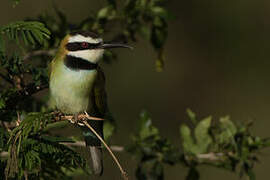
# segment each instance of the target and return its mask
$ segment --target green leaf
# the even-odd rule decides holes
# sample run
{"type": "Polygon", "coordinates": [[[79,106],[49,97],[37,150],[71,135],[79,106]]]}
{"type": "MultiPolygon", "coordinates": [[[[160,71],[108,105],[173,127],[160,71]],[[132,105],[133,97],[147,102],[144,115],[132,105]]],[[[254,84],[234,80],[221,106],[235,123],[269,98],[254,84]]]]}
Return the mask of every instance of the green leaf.
{"type": "Polygon", "coordinates": [[[0,98],[0,109],[4,108],[5,107],[5,103],[4,99],[0,98]]]}
{"type": "Polygon", "coordinates": [[[0,54],[3,53],[1,54],[6,54],[4,53],[5,51],[5,43],[1,34],[0,35],[0,54]]]}
{"type": "Polygon", "coordinates": [[[113,14],[115,14],[115,11],[114,11],[112,6],[108,6],[106,7],[105,7],[100,10],[99,11],[97,15],[98,19],[107,19],[112,18],[113,14]]]}
{"type": "Polygon", "coordinates": [[[30,43],[28,43],[34,45],[35,43],[35,41],[30,31],[26,31],[26,33],[27,37],[26,35],[27,38],[30,43]]]}
{"type": "Polygon", "coordinates": [[[64,137],[59,137],[46,135],[42,135],[41,138],[47,141],[56,142],[67,142],[74,143],[75,141],[73,139],[64,137]]]}
{"type": "Polygon", "coordinates": [[[209,145],[212,143],[212,139],[210,135],[209,136],[209,131],[211,124],[212,117],[210,116],[200,121],[196,127],[194,132],[197,143],[199,150],[200,153],[204,153],[207,152],[209,145]]]}
{"type": "Polygon", "coordinates": [[[141,139],[150,138],[150,137],[154,137],[158,136],[159,132],[157,128],[152,125],[152,121],[149,114],[145,111],[143,111],[140,116],[140,130],[139,134],[141,139]]]}
{"type": "Polygon", "coordinates": [[[192,122],[195,126],[197,124],[196,115],[192,110],[188,108],[186,111],[189,118],[192,122]]]}
{"type": "Polygon", "coordinates": [[[194,142],[194,140],[191,134],[191,130],[190,129],[187,125],[184,124],[180,126],[180,134],[182,138],[182,144],[184,152],[188,153],[197,154],[198,152],[197,148],[194,142]]]}
{"type": "Polygon", "coordinates": [[[224,116],[226,117],[221,117],[219,121],[220,122],[220,126],[221,132],[217,138],[219,142],[219,143],[223,144],[221,143],[229,143],[234,137],[237,132],[237,129],[233,122],[231,121],[229,116],[224,116]]]}
{"type": "Polygon", "coordinates": [[[165,41],[167,38],[167,33],[166,29],[156,28],[158,27],[153,27],[152,30],[151,35],[151,39],[152,45],[153,45],[155,49],[159,49],[162,48],[165,43],[165,41]]]}
{"type": "Polygon", "coordinates": [[[163,48],[162,48],[158,50],[158,58],[155,63],[156,63],[156,71],[158,72],[162,72],[164,69],[164,53],[163,48]]]}
{"type": "Polygon", "coordinates": [[[151,10],[154,15],[157,16],[161,17],[165,19],[168,19],[169,15],[168,16],[168,12],[165,8],[158,6],[156,7],[152,7],[151,10]]]}
{"type": "Polygon", "coordinates": [[[151,28],[147,26],[141,26],[140,29],[140,33],[146,40],[150,40],[151,38],[151,28]]]}
{"type": "Polygon", "coordinates": [[[160,59],[160,58],[156,60],[155,63],[156,72],[163,72],[164,68],[164,63],[163,59],[160,59]]]}
{"type": "Polygon", "coordinates": [[[256,180],[256,176],[252,169],[249,169],[247,173],[247,174],[249,178],[249,180],[256,180]]]}
{"type": "Polygon", "coordinates": [[[107,140],[112,136],[115,130],[115,125],[113,123],[105,121],[103,129],[105,130],[103,130],[104,132],[104,139],[107,140]]]}
{"type": "Polygon", "coordinates": [[[23,38],[22,39],[25,45],[32,44],[32,45],[36,45],[38,41],[39,44],[44,44],[46,39],[49,39],[50,37],[50,31],[46,28],[44,24],[36,21],[18,21],[6,25],[0,28],[0,33],[5,34],[9,39],[17,42],[18,45],[19,43],[19,38],[23,38]],[[36,39],[37,41],[33,40],[36,39]]]}
{"type": "Polygon", "coordinates": [[[19,4],[20,0],[12,0],[13,2],[13,7],[15,7],[19,4]]]}
{"type": "Polygon", "coordinates": [[[22,39],[25,45],[28,46],[29,45],[26,37],[25,31],[22,31],[22,39]]]}

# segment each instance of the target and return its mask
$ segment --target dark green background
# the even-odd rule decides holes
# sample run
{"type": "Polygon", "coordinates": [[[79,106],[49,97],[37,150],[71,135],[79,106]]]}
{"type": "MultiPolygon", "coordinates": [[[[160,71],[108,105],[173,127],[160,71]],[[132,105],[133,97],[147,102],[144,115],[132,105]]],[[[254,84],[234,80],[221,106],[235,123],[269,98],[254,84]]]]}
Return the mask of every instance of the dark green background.
{"type": "MultiPolygon", "coordinates": [[[[270,0],[240,0],[236,1],[208,0],[176,0],[169,2],[169,8],[176,18],[169,23],[169,36],[165,48],[166,59],[164,72],[160,73],[155,72],[154,63],[156,56],[151,46],[142,39],[138,39],[138,43],[132,45],[136,48],[132,51],[117,50],[119,61],[110,65],[103,65],[107,79],[107,85],[110,107],[118,123],[118,130],[113,142],[118,145],[124,145],[129,143],[131,132],[135,132],[138,116],[142,109],[147,109],[152,115],[154,124],[160,128],[162,135],[171,139],[175,144],[179,144],[179,125],[183,122],[187,122],[187,117],[185,113],[186,108],[190,108],[197,113],[200,118],[212,114],[216,120],[221,116],[229,114],[233,120],[241,122],[251,120],[255,122],[252,132],[263,137],[269,137],[270,115],[270,70],[270,0]]],[[[106,0],[61,0],[55,1],[33,0],[24,0],[14,9],[9,0],[1,0],[0,11],[0,25],[17,20],[22,20],[27,17],[34,17],[43,12],[53,13],[52,1],[66,14],[68,19],[73,22],[78,22],[87,16],[92,11],[103,6],[106,0]]],[[[239,179],[236,175],[214,168],[202,167],[200,169],[202,180],[231,179],[239,179]]],[[[256,166],[255,170],[258,180],[266,180],[270,164],[270,154],[268,149],[261,153],[261,162],[256,166]]],[[[119,171],[105,152],[105,171],[103,177],[97,179],[120,179],[119,171]]],[[[167,166],[165,174],[165,180],[183,179],[188,171],[180,166],[171,167],[167,166]]],[[[119,154],[123,166],[128,168],[128,172],[133,180],[135,160],[126,155],[119,154]]]]}

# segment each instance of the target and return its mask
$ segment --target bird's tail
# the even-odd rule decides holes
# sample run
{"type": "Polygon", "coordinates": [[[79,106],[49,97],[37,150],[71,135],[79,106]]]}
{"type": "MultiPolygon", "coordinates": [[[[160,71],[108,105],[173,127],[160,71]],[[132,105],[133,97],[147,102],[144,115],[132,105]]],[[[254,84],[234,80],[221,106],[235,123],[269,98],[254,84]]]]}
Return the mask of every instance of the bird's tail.
{"type": "MultiPolygon", "coordinates": [[[[91,156],[91,163],[94,174],[98,175],[102,175],[103,169],[103,161],[101,144],[100,140],[96,137],[91,130],[86,127],[82,127],[83,135],[86,143],[88,155],[91,156]]],[[[103,122],[101,121],[96,121],[90,120],[92,121],[88,121],[89,125],[103,138],[103,122]]]]}
{"type": "Polygon", "coordinates": [[[88,146],[87,149],[88,152],[91,156],[92,167],[94,174],[98,175],[102,175],[103,169],[103,163],[102,150],[100,146],[99,147],[97,146],[88,146]]]}

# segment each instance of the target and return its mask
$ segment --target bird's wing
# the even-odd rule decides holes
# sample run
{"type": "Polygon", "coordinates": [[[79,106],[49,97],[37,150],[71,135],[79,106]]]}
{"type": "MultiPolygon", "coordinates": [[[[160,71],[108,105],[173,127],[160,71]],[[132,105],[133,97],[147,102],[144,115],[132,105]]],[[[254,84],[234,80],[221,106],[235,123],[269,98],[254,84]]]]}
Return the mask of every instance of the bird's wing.
{"type": "Polygon", "coordinates": [[[108,111],[107,96],[105,88],[105,77],[104,73],[100,67],[98,67],[97,70],[97,76],[94,85],[92,89],[92,94],[91,92],[92,98],[93,108],[92,112],[95,116],[103,118],[105,117],[108,111]]]}

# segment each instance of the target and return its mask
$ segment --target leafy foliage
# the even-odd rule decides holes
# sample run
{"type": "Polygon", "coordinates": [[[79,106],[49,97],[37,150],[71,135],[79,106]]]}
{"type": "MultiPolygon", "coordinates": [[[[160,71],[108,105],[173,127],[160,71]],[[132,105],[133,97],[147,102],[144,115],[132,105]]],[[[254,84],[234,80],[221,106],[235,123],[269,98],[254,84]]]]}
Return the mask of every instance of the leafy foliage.
{"type": "MultiPolygon", "coordinates": [[[[136,42],[143,39],[152,45],[157,54],[156,67],[157,71],[162,71],[164,63],[164,47],[168,32],[168,21],[172,18],[166,8],[167,0],[122,0],[121,3],[115,0],[107,0],[103,8],[94,13],[90,14],[87,18],[76,24],[69,22],[64,13],[54,6],[57,18],[47,13],[24,21],[12,22],[0,28],[0,146],[0,179],[71,179],[75,172],[88,173],[86,159],[73,148],[63,144],[65,142],[74,142],[74,137],[69,138],[60,137],[54,134],[52,129],[59,129],[67,124],[59,124],[54,121],[55,116],[48,111],[44,102],[48,97],[37,98],[33,95],[48,87],[47,66],[51,58],[55,53],[61,39],[68,33],[76,29],[95,31],[101,35],[110,35],[113,41],[136,42]],[[12,47],[12,51],[7,51],[7,47],[12,47]],[[8,157],[2,155],[8,152],[8,157]]],[[[138,131],[132,138],[132,144],[126,147],[124,151],[131,154],[138,162],[136,173],[137,179],[155,179],[160,180],[164,179],[164,166],[169,165],[181,164],[189,168],[186,180],[199,180],[200,174],[197,167],[202,164],[221,168],[237,173],[241,176],[246,175],[251,179],[255,179],[253,168],[258,158],[257,153],[263,148],[270,146],[270,141],[253,135],[250,131],[251,124],[236,125],[228,116],[220,118],[217,124],[210,116],[199,121],[194,112],[188,109],[187,113],[194,128],[190,128],[186,123],[180,126],[181,150],[178,145],[174,145],[160,134],[158,128],[154,126],[150,116],[147,112],[142,112],[140,116],[140,125],[138,131]]],[[[110,138],[115,130],[115,124],[107,123],[104,128],[106,141],[110,138]]],[[[111,63],[118,57],[112,52],[107,51],[104,58],[104,62],[111,63]]],[[[13,0],[14,4],[18,4],[20,0],[13,0]]]]}
{"type": "Polygon", "coordinates": [[[73,171],[79,167],[86,169],[86,163],[80,154],[69,148],[59,143],[68,141],[73,142],[70,139],[64,138],[51,137],[45,134],[43,130],[52,120],[52,115],[49,113],[27,113],[24,119],[22,119],[20,125],[13,129],[11,133],[9,134],[8,147],[9,156],[5,170],[6,177],[14,177],[18,180],[24,176],[24,172],[27,172],[29,176],[33,178],[48,179],[60,179],[66,177],[66,173],[69,171],[73,171]]]}
{"type": "Polygon", "coordinates": [[[170,165],[181,164],[188,167],[189,170],[185,180],[199,180],[200,174],[197,168],[200,165],[206,165],[213,166],[234,172],[236,172],[241,176],[245,175],[249,177],[249,179],[255,179],[253,168],[258,159],[257,154],[262,148],[269,147],[269,139],[262,139],[250,133],[250,124],[246,124],[237,126],[228,116],[220,118],[219,123],[214,125],[210,116],[200,120],[196,119],[196,114],[189,109],[188,108],[187,113],[194,126],[193,130],[185,124],[180,126],[180,133],[182,140],[182,152],[172,144],[166,138],[162,138],[157,128],[152,123],[152,121],[148,113],[142,111],[140,118],[141,124],[137,135],[133,136],[133,144],[127,147],[127,151],[133,155],[138,161],[138,166],[136,172],[137,179],[154,179],[159,180],[164,179],[164,174],[163,169],[166,164],[170,165]]]}
{"type": "MultiPolygon", "coordinates": [[[[162,71],[164,63],[164,57],[163,50],[167,36],[167,23],[170,18],[170,16],[166,8],[166,0],[128,0],[122,1],[123,6],[118,6],[115,0],[107,0],[107,4],[95,13],[91,14],[86,18],[77,24],[72,23],[67,20],[63,12],[55,7],[57,19],[47,14],[40,15],[37,20],[44,23],[52,33],[52,37],[49,46],[53,48],[57,47],[64,35],[73,30],[81,29],[84,30],[93,31],[101,35],[105,34],[111,36],[113,41],[130,42],[128,41],[136,42],[139,38],[147,40],[153,47],[156,51],[158,57],[156,63],[156,67],[157,71],[162,71]]],[[[116,55],[108,50],[105,54],[104,61],[110,63],[116,59],[116,55]]]]}
{"type": "MultiPolygon", "coordinates": [[[[44,178],[51,179],[68,177],[68,171],[72,171],[80,167],[84,170],[86,166],[84,158],[74,150],[61,144],[65,139],[49,135],[48,127],[53,126],[51,114],[46,113],[46,108],[40,99],[33,98],[32,95],[48,87],[48,77],[47,72],[48,56],[53,56],[60,41],[67,33],[76,29],[94,31],[101,35],[108,34],[108,29],[110,29],[112,40],[126,42],[130,41],[136,42],[139,37],[146,39],[160,55],[161,54],[167,34],[167,22],[168,18],[164,0],[152,1],[139,0],[133,1],[128,0],[123,3],[124,5],[120,7],[116,1],[112,0],[108,0],[105,6],[96,12],[77,24],[70,23],[63,12],[56,7],[54,7],[57,17],[52,16],[48,14],[42,14],[38,18],[34,18],[23,21],[12,22],[4,26],[0,27],[0,78],[4,80],[0,84],[1,88],[0,99],[0,115],[2,124],[0,133],[1,141],[0,143],[1,151],[8,151],[9,155],[7,159],[1,161],[1,169],[6,178],[8,177],[17,179],[28,178],[44,178]],[[6,127],[6,123],[13,126],[10,129],[6,127]],[[8,47],[12,47],[13,51],[7,51],[8,47]],[[19,126],[15,124],[20,121],[19,126]]],[[[115,125],[106,123],[105,126],[105,138],[107,139],[111,136],[115,129],[115,125]]],[[[117,56],[111,52],[106,52],[104,60],[110,64],[117,56]]],[[[162,143],[170,146],[169,143],[160,139],[160,144],[152,145],[153,147],[160,148],[162,143]]],[[[20,2],[16,0],[14,6],[20,2]]],[[[158,150],[161,154],[165,150],[158,150]]]]}
{"type": "Polygon", "coordinates": [[[164,178],[163,168],[163,164],[168,164],[172,165],[176,163],[180,158],[180,154],[178,150],[166,139],[161,137],[157,128],[153,126],[151,118],[147,112],[142,112],[140,117],[140,121],[141,121],[138,135],[133,136],[133,144],[127,148],[127,151],[137,158],[139,160],[139,164],[136,171],[136,177],[141,180],[146,179],[155,179],[159,180],[164,178]]]}
{"type": "MultiPolygon", "coordinates": [[[[251,134],[250,129],[251,124],[250,123],[237,126],[234,122],[230,120],[229,116],[219,118],[219,123],[215,125],[211,124],[211,118],[209,117],[202,120],[195,124],[194,133],[195,141],[190,129],[187,125],[182,125],[180,128],[180,133],[182,137],[185,163],[189,166],[195,170],[196,165],[201,164],[206,164],[222,168],[229,170],[233,172],[238,172],[239,176],[247,175],[250,179],[254,179],[253,168],[258,159],[256,153],[263,148],[269,146],[269,139],[262,139],[258,137],[251,134]]],[[[190,116],[191,119],[194,119],[194,116],[190,116]]]]}
{"type": "MultiPolygon", "coordinates": [[[[15,41],[18,45],[19,43],[19,38],[20,36],[25,45],[31,45],[33,46],[37,44],[37,42],[40,44],[45,44],[46,40],[50,38],[50,32],[42,23],[35,21],[17,21],[1,27],[0,30],[1,35],[6,35],[9,39],[10,40],[15,41]]],[[[0,39],[1,43],[1,47],[5,47],[4,46],[4,44],[2,36],[0,39]]],[[[4,52],[4,48],[0,48],[0,52],[4,52]]]]}

